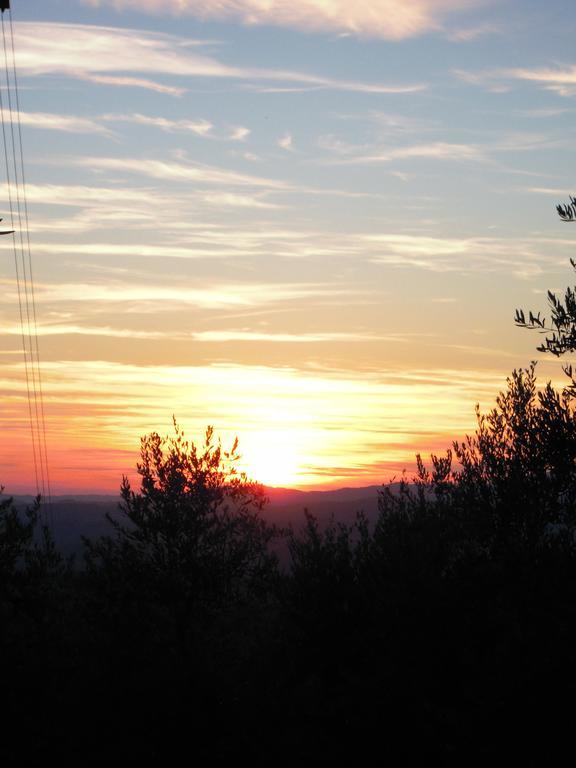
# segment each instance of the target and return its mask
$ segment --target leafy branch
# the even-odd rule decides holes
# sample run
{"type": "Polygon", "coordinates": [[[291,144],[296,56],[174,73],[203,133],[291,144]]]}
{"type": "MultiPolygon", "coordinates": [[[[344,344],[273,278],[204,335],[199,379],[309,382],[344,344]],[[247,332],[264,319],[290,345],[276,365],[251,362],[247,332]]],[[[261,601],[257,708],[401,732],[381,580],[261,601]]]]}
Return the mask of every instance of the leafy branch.
{"type": "MultiPolygon", "coordinates": [[[[523,309],[516,309],[514,321],[518,327],[527,328],[547,335],[543,343],[537,347],[538,351],[550,353],[557,357],[576,350],[576,288],[567,287],[563,300],[557,297],[555,293],[549,290],[547,295],[552,317],[547,321],[539,312],[535,313],[530,310],[527,316],[523,309]]],[[[570,196],[570,203],[555,207],[561,220],[565,222],[576,222],[576,197],[570,196]]],[[[576,263],[575,259],[569,259],[572,266],[576,271],[576,263]]]]}

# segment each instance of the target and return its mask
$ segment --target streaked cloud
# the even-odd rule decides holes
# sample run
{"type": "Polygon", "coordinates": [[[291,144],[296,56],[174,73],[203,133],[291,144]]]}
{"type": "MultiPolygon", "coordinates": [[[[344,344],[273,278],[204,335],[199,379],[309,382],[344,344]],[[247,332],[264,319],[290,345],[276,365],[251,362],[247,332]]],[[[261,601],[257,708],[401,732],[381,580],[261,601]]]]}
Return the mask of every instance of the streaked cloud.
{"type": "Polygon", "coordinates": [[[61,131],[71,133],[75,133],[100,134],[108,136],[115,135],[107,127],[102,125],[96,120],[88,118],[65,114],[20,112],[20,121],[22,125],[38,129],[61,131]]]}
{"type": "Polygon", "coordinates": [[[192,41],[174,36],[121,28],[75,24],[21,22],[16,28],[19,70],[28,75],[45,75],[60,74],[74,77],[88,75],[123,77],[133,73],[140,75],[153,74],[204,77],[237,77],[239,72],[233,67],[229,67],[207,56],[193,52],[190,46],[192,41]]]}
{"type": "MultiPolygon", "coordinates": [[[[165,303],[167,309],[172,309],[175,304],[184,305],[192,305],[203,308],[247,307],[270,304],[278,302],[308,299],[315,297],[336,297],[348,294],[347,288],[317,284],[247,283],[243,284],[207,286],[203,288],[148,284],[72,283],[44,284],[37,287],[37,302],[59,303],[65,305],[72,303],[104,302],[109,304],[128,302],[148,302],[165,303]]],[[[13,301],[17,299],[17,294],[6,291],[6,297],[13,301]]]]}
{"type": "Polygon", "coordinates": [[[503,75],[507,77],[519,80],[528,81],[543,85],[546,88],[566,97],[576,96],[576,64],[564,67],[548,68],[519,68],[504,70],[503,75]]]}
{"type": "Polygon", "coordinates": [[[64,75],[109,85],[142,87],[179,96],[184,92],[181,85],[165,85],[148,79],[148,75],[157,74],[181,78],[210,78],[259,81],[278,81],[303,84],[329,89],[370,93],[412,93],[426,89],[422,83],[393,83],[349,81],[296,71],[233,66],[223,63],[212,57],[193,51],[195,42],[198,49],[203,43],[176,36],[121,28],[68,24],[24,22],[18,25],[19,68],[25,75],[64,75]]]}
{"type": "Polygon", "coordinates": [[[248,26],[265,25],[289,27],[308,32],[345,33],[363,37],[375,37],[393,40],[405,39],[440,30],[446,14],[456,14],[479,5],[478,0],[398,0],[325,0],[318,2],[311,0],[224,0],[85,0],[90,6],[111,5],[118,9],[127,9],[157,13],[189,14],[204,20],[236,20],[248,26]]]}
{"type": "MultiPolygon", "coordinates": [[[[138,339],[153,340],[166,339],[168,334],[158,331],[143,331],[134,329],[114,328],[110,326],[93,327],[86,325],[54,324],[40,323],[34,329],[37,336],[41,337],[52,336],[80,335],[83,336],[98,336],[111,337],[123,339],[138,339]]],[[[20,326],[8,325],[0,325],[0,335],[9,335],[18,336],[22,333],[20,326]]]]}
{"type": "MultiPolygon", "coordinates": [[[[188,341],[223,344],[236,343],[324,344],[334,342],[344,343],[370,341],[383,341],[382,337],[368,333],[324,332],[283,333],[248,330],[213,330],[198,332],[190,332],[145,330],[108,326],[96,326],[60,323],[56,324],[41,323],[36,326],[35,331],[39,337],[56,336],[98,336],[111,338],[169,342],[178,341],[188,341]]],[[[0,335],[8,335],[20,337],[22,331],[19,325],[0,324],[0,335]]],[[[401,342],[405,342],[407,338],[391,336],[389,340],[401,342]]],[[[203,306],[223,306],[220,304],[207,304],[203,306]]]]}
{"type": "Polygon", "coordinates": [[[357,342],[373,338],[370,334],[365,335],[361,334],[332,332],[314,333],[288,333],[248,331],[240,330],[215,330],[192,334],[195,341],[210,342],[238,342],[307,343],[348,342],[357,342]]]}
{"type": "Polygon", "coordinates": [[[457,161],[466,160],[478,160],[483,158],[483,152],[481,148],[475,145],[440,142],[429,143],[391,149],[375,155],[366,159],[365,161],[374,161],[388,162],[396,160],[419,158],[425,158],[443,160],[453,160],[457,161]]]}
{"type": "Polygon", "coordinates": [[[193,182],[197,183],[246,187],[256,187],[280,190],[286,190],[291,188],[287,182],[238,173],[234,171],[198,163],[186,163],[145,158],[113,157],[93,157],[77,157],[73,162],[77,165],[93,169],[114,170],[132,173],[160,180],[176,182],[193,182]]]}
{"type": "Polygon", "coordinates": [[[511,82],[517,81],[530,82],[565,97],[571,97],[576,96],[576,65],[571,64],[562,66],[550,67],[539,67],[495,68],[477,71],[455,70],[454,74],[462,80],[471,84],[481,86],[493,91],[505,91],[511,87],[511,82]]]}
{"type": "Polygon", "coordinates": [[[157,128],[168,133],[191,133],[198,136],[226,141],[244,142],[252,131],[244,126],[235,126],[217,129],[213,123],[205,119],[200,118],[195,120],[185,119],[176,120],[158,116],[153,116],[136,113],[108,113],[100,116],[96,119],[104,122],[119,123],[125,123],[157,128]]]}
{"type": "MultiPolygon", "coordinates": [[[[27,202],[41,207],[36,210],[34,218],[35,230],[45,232],[78,232],[99,229],[107,231],[112,227],[121,226],[124,230],[131,229],[154,232],[158,232],[158,219],[151,215],[151,211],[162,210],[163,227],[179,231],[185,230],[197,234],[201,230],[205,241],[211,228],[207,223],[197,224],[189,220],[188,212],[192,202],[199,208],[217,211],[228,208],[241,210],[268,211],[285,209],[285,205],[267,199],[268,190],[251,191],[237,188],[229,191],[212,186],[182,192],[138,186],[133,187],[102,185],[87,186],[81,185],[27,184],[27,202]],[[69,213],[64,217],[42,212],[45,206],[56,206],[77,209],[76,213],[69,213]]],[[[0,193],[8,198],[8,186],[0,184],[0,193]]],[[[211,240],[217,236],[212,231],[211,240]]],[[[67,250],[64,244],[63,253],[67,250]]]]}
{"type": "Polygon", "coordinates": [[[146,78],[106,75],[98,75],[83,71],[76,71],[68,75],[89,82],[101,85],[106,85],[115,87],[140,88],[154,92],[172,96],[179,97],[186,93],[186,89],[181,87],[171,86],[146,78]]]}
{"type": "MultiPolygon", "coordinates": [[[[35,252],[40,256],[147,259],[228,260],[236,264],[254,264],[258,259],[264,263],[272,258],[276,261],[305,260],[319,264],[377,264],[403,268],[412,268],[441,273],[498,273],[525,277],[540,275],[560,260],[559,250],[575,241],[537,237],[452,237],[421,233],[333,233],[329,231],[268,229],[261,231],[229,226],[218,229],[183,229],[183,241],[146,243],[100,242],[35,242],[35,252]]],[[[348,293],[352,298],[353,292],[350,285],[325,286],[324,297],[348,293]]],[[[93,296],[95,288],[86,285],[71,289],[78,297],[93,296]]],[[[132,299],[137,299],[142,289],[138,289],[132,299]]],[[[279,294],[270,288],[272,298],[279,294]]],[[[165,297],[173,296],[171,287],[165,297]]],[[[269,288],[265,286],[261,289],[264,294],[269,288]]],[[[313,294],[304,292],[301,297],[313,294]]]]}
{"type": "MultiPolygon", "coordinates": [[[[93,186],[72,184],[68,185],[60,184],[42,184],[28,183],[26,189],[28,202],[53,205],[80,206],[111,203],[148,204],[158,201],[159,193],[142,187],[111,186],[93,186]]],[[[0,188],[0,193],[7,197],[8,189],[7,184],[2,184],[0,188]]]]}
{"type": "Polygon", "coordinates": [[[560,198],[567,197],[572,193],[571,189],[565,188],[536,187],[535,187],[527,187],[522,189],[522,191],[537,194],[549,195],[560,198]]]}
{"type": "Polygon", "coordinates": [[[341,157],[330,162],[337,164],[356,164],[389,163],[400,160],[423,159],[429,159],[445,161],[480,161],[486,158],[484,150],[479,145],[436,142],[398,147],[391,147],[383,148],[373,147],[364,149],[333,142],[323,142],[323,148],[333,152],[341,157]]]}
{"type": "Polygon", "coordinates": [[[470,238],[442,238],[423,235],[391,234],[380,235],[365,235],[360,238],[371,249],[369,258],[377,262],[398,266],[410,266],[437,272],[450,272],[454,271],[467,272],[497,272],[506,273],[520,277],[527,277],[542,274],[545,265],[552,263],[554,258],[546,252],[551,240],[491,238],[484,237],[470,238]]]}
{"type": "Polygon", "coordinates": [[[501,34],[502,32],[501,28],[498,25],[488,22],[476,26],[451,30],[447,35],[447,38],[454,42],[467,42],[475,40],[486,35],[501,34]]]}
{"type": "Polygon", "coordinates": [[[217,208],[224,206],[225,207],[268,210],[280,210],[286,207],[282,205],[249,195],[229,192],[204,193],[201,196],[202,201],[212,205],[217,208]]]}
{"type": "Polygon", "coordinates": [[[196,120],[172,120],[167,118],[150,116],[137,113],[130,114],[103,114],[100,119],[104,121],[113,123],[122,122],[138,125],[156,127],[168,132],[176,132],[191,133],[200,136],[206,136],[210,134],[214,127],[212,123],[204,119],[196,120]]]}
{"type": "Polygon", "coordinates": [[[35,246],[35,252],[40,255],[53,255],[70,256],[77,255],[99,257],[124,257],[160,259],[217,259],[233,259],[243,255],[247,256],[255,254],[247,249],[244,243],[234,243],[224,244],[220,247],[209,247],[201,245],[206,242],[206,238],[198,238],[197,242],[193,242],[187,245],[124,243],[59,243],[37,242],[35,246]]]}

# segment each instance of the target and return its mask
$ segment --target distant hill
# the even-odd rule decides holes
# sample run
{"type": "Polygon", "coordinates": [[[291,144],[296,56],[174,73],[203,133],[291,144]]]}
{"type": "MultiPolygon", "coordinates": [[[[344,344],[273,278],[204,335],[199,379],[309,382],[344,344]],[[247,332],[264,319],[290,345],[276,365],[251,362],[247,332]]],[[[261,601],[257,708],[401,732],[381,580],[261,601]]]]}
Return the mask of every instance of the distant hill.
{"type": "Polygon", "coordinates": [[[358,512],[363,511],[369,519],[373,519],[377,512],[378,492],[382,486],[370,486],[362,488],[348,488],[326,491],[296,491],[289,489],[267,489],[267,493],[270,499],[270,503],[266,509],[265,514],[271,521],[279,525],[292,525],[297,528],[304,520],[304,509],[315,516],[322,525],[333,519],[338,522],[353,522],[358,512]]]}
{"type": "MultiPolygon", "coordinates": [[[[374,520],[377,513],[378,492],[383,486],[370,486],[359,488],[347,488],[325,491],[305,491],[282,488],[265,488],[269,501],[262,514],[270,522],[282,527],[291,526],[297,530],[304,522],[304,509],[315,515],[322,527],[332,519],[337,522],[350,523],[354,521],[358,512],[362,511],[369,520],[374,520]]],[[[81,555],[82,549],[81,536],[95,538],[113,532],[105,514],[120,516],[118,508],[120,496],[89,494],[85,495],[69,495],[52,497],[51,518],[55,541],[59,549],[65,553],[81,555]]],[[[17,505],[22,508],[32,503],[33,496],[13,496],[17,505]]]]}

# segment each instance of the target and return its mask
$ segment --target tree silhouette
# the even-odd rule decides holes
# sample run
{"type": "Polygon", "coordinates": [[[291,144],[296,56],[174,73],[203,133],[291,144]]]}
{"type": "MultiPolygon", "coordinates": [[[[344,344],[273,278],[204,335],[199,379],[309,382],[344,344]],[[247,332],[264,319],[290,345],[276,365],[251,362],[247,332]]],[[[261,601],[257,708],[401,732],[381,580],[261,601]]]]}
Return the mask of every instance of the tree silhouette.
{"type": "Polygon", "coordinates": [[[543,391],[537,391],[534,361],[526,370],[515,370],[507,380],[508,388],[496,398],[496,407],[482,415],[477,407],[478,427],[474,436],[453,444],[455,454],[460,467],[455,475],[458,501],[463,510],[478,510],[477,521],[493,540],[530,548],[541,545],[552,525],[573,525],[574,504],[576,500],[576,417],[570,392],[556,392],[549,381],[543,391]]]}
{"type": "MultiPolygon", "coordinates": [[[[547,352],[559,357],[567,352],[576,351],[576,288],[567,287],[563,300],[558,298],[551,290],[547,292],[548,300],[551,311],[551,317],[549,323],[545,318],[541,317],[540,312],[534,313],[530,310],[527,318],[524,310],[517,309],[514,317],[516,325],[543,333],[548,334],[542,344],[537,347],[538,351],[547,352]]],[[[576,198],[571,195],[569,204],[558,205],[556,209],[561,220],[568,223],[576,223],[576,198]]],[[[572,267],[576,270],[576,261],[570,259],[572,267]]],[[[572,371],[569,366],[566,371],[571,377],[572,371]]]]}
{"type": "Polygon", "coordinates": [[[203,445],[199,447],[186,440],[183,432],[174,419],[175,436],[163,438],[154,432],[141,439],[141,461],[136,467],[141,479],[140,492],[134,492],[128,479],[124,476],[121,487],[120,519],[107,515],[116,535],[86,542],[88,566],[128,578],[135,577],[149,582],[148,586],[173,599],[182,598],[188,603],[197,599],[223,600],[246,593],[256,581],[271,571],[275,561],[267,546],[276,531],[260,516],[267,500],[262,486],[250,480],[235,467],[239,459],[237,438],[230,451],[223,451],[220,441],[215,440],[212,426],[207,428],[203,445]]]}
{"type": "MultiPolygon", "coordinates": [[[[23,580],[35,580],[50,579],[67,573],[72,565],[72,559],[67,560],[57,551],[50,527],[45,523],[41,524],[41,497],[37,495],[31,506],[27,506],[24,510],[19,510],[15,504],[13,497],[0,498],[0,587],[10,584],[14,579],[23,580]]],[[[4,487],[0,485],[0,497],[3,495],[4,487]]]]}
{"type": "MultiPolygon", "coordinates": [[[[26,509],[24,516],[18,511],[11,496],[0,500],[0,575],[3,584],[10,577],[18,564],[23,562],[24,556],[31,546],[33,541],[34,530],[38,520],[38,512],[39,504],[38,499],[33,507],[26,509]]],[[[0,485],[0,496],[4,489],[0,485]]]]}

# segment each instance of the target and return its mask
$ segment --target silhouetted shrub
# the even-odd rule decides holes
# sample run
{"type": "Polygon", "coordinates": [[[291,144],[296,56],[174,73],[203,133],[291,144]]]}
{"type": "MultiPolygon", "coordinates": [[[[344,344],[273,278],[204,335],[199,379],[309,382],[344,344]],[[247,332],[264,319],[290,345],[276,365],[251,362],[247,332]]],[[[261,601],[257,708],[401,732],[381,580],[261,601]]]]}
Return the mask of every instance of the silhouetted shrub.
{"type": "Polygon", "coordinates": [[[452,516],[469,538],[491,548],[498,546],[523,548],[529,551],[546,546],[553,537],[567,539],[574,529],[576,493],[576,417],[570,391],[557,392],[549,382],[541,392],[536,389],[535,363],[527,369],[514,371],[508,382],[508,389],[497,397],[495,408],[483,415],[477,407],[478,428],[475,435],[453,444],[454,454],[459,466],[453,469],[451,453],[444,460],[442,477],[427,473],[419,461],[419,478],[437,498],[442,495],[442,503],[457,511],[452,516]]]}
{"type": "Polygon", "coordinates": [[[16,517],[10,502],[0,506],[0,553],[5,573],[24,579],[0,605],[5,620],[0,637],[0,671],[12,705],[7,750],[13,762],[53,755],[61,762],[97,764],[113,753],[134,760],[175,761],[186,748],[198,759],[218,763],[242,756],[253,764],[327,762],[408,761],[433,765],[551,764],[569,742],[571,709],[563,704],[576,693],[576,555],[574,543],[576,424],[570,391],[557,393],[550,385],[537,392],[534,366],[514,372],[490,412],[478,415],[477,431],[426,465],[418,455],[416,478],[382,487],[375,521],[359,513],[352,526],[333,522],[323,527],[307,512],[303,530],[288,533],[289,567],[280,573],[268,547],[277,531],[263,519],[264,490],[234,470],[238,446],[225,453],[208,428],[203,446],[188,443],[177,426],[173,439],[151,434],[142,439],[138,492],[123,479],[120,516],[110,518],[112,536],[86,542],[88,569],[76,573],[37,568],[34,551],[32,516],[16,517]],[[41,703],[45,715],[30,725],[25,716],[29,700],[41,703]]]}
{"type": "Polygon", "coordinates": [[[133,492],[127,477],[122,480],[120,518],[108,517],[116,535],[96,541],[86,541],[88,562],[93,571],[104,570],[114,579],[135,577],[139,588],[145,585],[168,600],[225,602],[259,588],[261,584],[275,570],[275,559],[268,550],[268,544],[276,532],[261,516],[266,500],[263,488],[237,471],[235,465],[239,458],[237,440],[229,452],[223,451],[219,442],[215,443],[212,427],[207,428],[204,445],[200,448],[184,439],[184,435],[175,422],[175,438],[162,438],[154,432],[141,440],[141,461],[137,466],[141,481],[140,492],[133,492]]]}
{"type": "Polygon", "coordinates": [[[306,711],[310,724],[309,743],[322,745],[318,755],[352,756],[376,741],[390,760],[408,755],[433,761],[437,765],[480,764],[489,759],[523,760],[536,765],[558,749],[543,734],[555,722],[566,722],[563,697],[554,695],[561,667],[566,690],[576,690],[576,654],[569,647],[576,639],[576,556],[574,538],[576,486],[576,419],[569,391],[557,393],[550,384],[537,392],[534,366],[513,372],[492,410],[483,415],[477,408],[478,427],[474,435],[454,444],[443,456],[432,456],[429,469],[418,455],[416,478],[384,487],[379,494],[379,515],[372,526],[361,515],[355,525],[333,524],[322,530],[310,515],[303,530],[291,538],[292,568],[285,595],[291,646],[299,651],[291,683],[294,698],[307,698],[306,711]],[[366,735],[368,726],[382,738],[366,735]]]}
{"type": "MultiPolygon", "coordinates": [[[[17,564],[22,564],[25,556],[32,545],[35,529],[38,519],[39,500],[32,508],[27,508],[23,515],[17,509],[11,496],[0,500],[0,579],[4,582],[14,574],[17,564]]],[[[4,489],[0,486],[0,495],[4,489]]]]}

